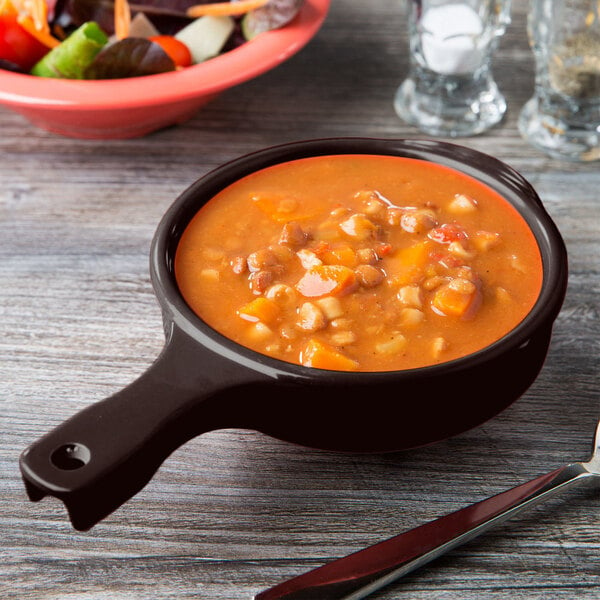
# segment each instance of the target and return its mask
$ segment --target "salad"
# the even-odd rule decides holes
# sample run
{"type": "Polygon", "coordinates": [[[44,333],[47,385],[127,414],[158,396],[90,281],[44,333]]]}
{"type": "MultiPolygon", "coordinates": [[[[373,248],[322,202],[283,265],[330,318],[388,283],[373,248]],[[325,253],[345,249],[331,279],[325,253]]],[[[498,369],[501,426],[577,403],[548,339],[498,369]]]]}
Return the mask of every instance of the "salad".
{"type": "Polygon", "coordinates": [[[0,0],[0,68],[45,77],[72,79],[113,79],[155,74],[186,68],[228,51],[250,41],[260,33],[286,25],[294,18],[302,6],[303,0],[232,0],[228,1],[200,0],[0,0]]]}

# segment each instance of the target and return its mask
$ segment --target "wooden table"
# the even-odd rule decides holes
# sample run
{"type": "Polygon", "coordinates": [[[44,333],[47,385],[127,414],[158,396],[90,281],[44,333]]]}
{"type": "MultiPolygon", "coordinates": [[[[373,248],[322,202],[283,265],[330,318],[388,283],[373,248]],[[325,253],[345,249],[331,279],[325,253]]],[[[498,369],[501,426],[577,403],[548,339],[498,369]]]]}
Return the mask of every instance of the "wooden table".
{"type": "MultiPolygon", "coordinates": [[[[121,389],[147,368],[163,345],[161,316],[148,276],[148,246],[160,217],[179,193],[211,169],[244,153],[287,141],[326,136],[425,137],[395,117],[391,98],[407,71],[407,41],[403,7],[397,0],[335,0],[323,29],[305,49],[277,69],[221,95],[187,123],[137,140],[89,141],[64,138],[37,129],[9,110],[0,108],[0,382],[0,598],[20,600],[165,600],[169,599],[242,600],[285,579],[576,460],[587,459],[599,409],[600,302],[600,164],[573,164],[552,160],[527,146],[516,128],[517,113],[533,90],[533,64],[525,32],[524,3],[514,2],[513,21],[496,54],[495,75],[510,104],[505,122],[484,135],[457,141],[507,161],[532,182],[565,237],[570,259],[569,287],[544,369],[531,389],[504,413],[478,428],[432,447],[387,455],[341,455],[296,447],[252,431],[222,430],[199,436],[174,453],[140,494],[87,533],[72,529],[61,503],[50,498],[34,505],[27,500],[18,469],[18,455],[27,445],[78,410],[121,389]]],[[[597,488],[585,485],[567,492],[458,549],[373,596],[382,599],[596,599],[600,597],[600,498],[597,488]]]]}

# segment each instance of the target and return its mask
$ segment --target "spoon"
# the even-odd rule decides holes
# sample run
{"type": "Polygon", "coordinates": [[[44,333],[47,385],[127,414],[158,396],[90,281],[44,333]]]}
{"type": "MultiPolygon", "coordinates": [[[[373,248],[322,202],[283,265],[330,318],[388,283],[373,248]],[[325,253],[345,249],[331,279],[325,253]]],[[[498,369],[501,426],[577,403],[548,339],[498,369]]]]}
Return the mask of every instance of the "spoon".
{"type": "Polygon", "coordinates": [[[465,543],[522,511],[585,479],[600,479],[600,421],[596,428],[592,457],[589,461],[572,463],[513,488],[390,538],[293,578],[261,592],[254,596],[254,600],[359,600],[456,547],[465,543]]]}

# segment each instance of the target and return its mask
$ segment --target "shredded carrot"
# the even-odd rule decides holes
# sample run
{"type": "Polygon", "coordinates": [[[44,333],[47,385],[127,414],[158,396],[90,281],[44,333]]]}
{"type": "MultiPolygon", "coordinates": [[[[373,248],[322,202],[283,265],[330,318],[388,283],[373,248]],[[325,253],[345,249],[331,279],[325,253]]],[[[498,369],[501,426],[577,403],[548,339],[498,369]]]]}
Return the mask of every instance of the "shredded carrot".
{"type": "Polygon", "coordinates": [[[128,37],[130,31],[131,19],[131,12],[128,0],[115,0],[114,5],[114,25],[116,38],[120,40],[128,37]]]}
{"type": "Polygon", "coordinates": [[[270,0],[240,0],[229,2],[221,2],[210,4],[201,4],[193,6],[187,9],[187,16],[195,18],[206,16],[236,16],[244,14],[252,10],[258,9],[267,4],[270,0]]]}
{"type": "Polygon", "coordinates": [[[42,44],[49,48],[53,48],[57,46],[61,43],[58,39],[53,37],[46,29],[38,30],[32,17],[26,15],[18,17],[17,21],[21,27],[42,44]]]}
{"type": "Polygon", "coordinates": [[[0,7],[0,12],[4,14],[11,14],[15,16],[18,24],[33,37],[48,48],[52,48],[60,44],[60,41],[52,36],[50,30],[47,18],[47,5],[45,0],[4,0],[0,7]]]}

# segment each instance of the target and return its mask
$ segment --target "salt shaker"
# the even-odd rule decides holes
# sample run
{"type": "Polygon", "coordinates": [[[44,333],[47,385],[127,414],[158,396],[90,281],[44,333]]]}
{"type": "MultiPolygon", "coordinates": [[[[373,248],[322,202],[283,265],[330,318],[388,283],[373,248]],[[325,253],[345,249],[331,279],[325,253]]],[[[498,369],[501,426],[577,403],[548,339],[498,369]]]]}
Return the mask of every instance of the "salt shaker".
{"type": "Polygon", "coordinates": [[[481,133],[501,121],[506,110],[506,102],[492,76],[491,67],[492,56],[498,40],[510,22],[510,0],[409,0],[410,74],[398,89],[394,101],[395,110],[402,119],[431,135],[454,137],[470,136],[481,133]]]}
{"type": "Polygon", "coordinates": [[[598,0],[531,0],[528,22],[528,32],[536,63],[535,93],[522,109],[519,116],[519,129],[522,135],[530,144],[554,158],[576,161],[587,161],[600,160],[600,11],[598,0]]]}

